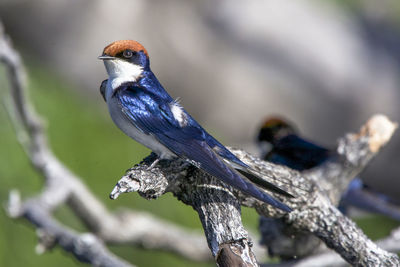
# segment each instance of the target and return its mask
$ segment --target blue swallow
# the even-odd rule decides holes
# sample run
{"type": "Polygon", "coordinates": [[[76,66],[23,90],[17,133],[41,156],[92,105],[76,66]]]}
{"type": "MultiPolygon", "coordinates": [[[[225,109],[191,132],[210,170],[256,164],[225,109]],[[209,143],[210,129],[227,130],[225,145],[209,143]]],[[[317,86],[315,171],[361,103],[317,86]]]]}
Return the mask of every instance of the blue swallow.
{"type": "Polygon", "coordinates": [[[292,211],[289,207],[261,190],[258,186],[287,197],[293,197],[292,195],[260,177],[244,163],[202,128],[181,105],[168,94],[151,70],[149,58],[147,51],[140,43],[130,40],[115,41],[107,46],[99,58],[104,62],[109,78],[102,83],[100,90],[108,106],[109,112],[114,123],[127,135],[150,149],[158,155],[158,159],[150,165],[150,169],[161,159],[170,159],[178,157],[187,161],[215,177],[243,192],[255,198],[287,212],[292,211]]]}
{"type": "MultiPolygon", "coordinates": [[[[272,117],[265,120],[259,131],[257,138],[263,159],[274,163],[286,166],[299,171],[310,169],[318,166],[324,163],[330,158],[337,156],[335,151],[323,147],[305,139],[299,135],[297,129],[290,123],[280,118],[272,117]]],[[[340,201],[339,209],[345,214],[349,207],[353,206],[365,211],[382,214],[400,221],[400,207],[393,199],[365,185],[359,177],[355,177],[350,183],[347,189],[343,194],[340,201]]]]}
{"type": "Polygon", "coordinates": [[[321,164],[335,154],[330,150],[315,144],[299,136],[295,127],[283,119],[272,117],[266,120],[260,129],[258,135],[257,140],[262,153],[261,157],[265,160],[278,164],[290,167],[290,168],[301,171],[315,167],[321,164]]]}

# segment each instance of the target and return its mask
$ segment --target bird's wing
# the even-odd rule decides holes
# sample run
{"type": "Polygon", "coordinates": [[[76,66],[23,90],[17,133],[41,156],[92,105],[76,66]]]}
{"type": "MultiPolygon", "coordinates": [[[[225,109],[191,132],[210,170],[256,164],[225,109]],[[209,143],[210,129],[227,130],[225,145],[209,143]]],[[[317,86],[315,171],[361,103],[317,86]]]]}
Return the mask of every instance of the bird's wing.
{"type": "Polygon", "coordinates": [[[105,101],[106,101],[106,97],[105,94],[108,80],[107,79],[105,80],[101,83],[100,90],[100,92],[104,100],[105,101]]]}
{"type": "Polygon", "coordinates": [[[275,185],[271,183],[264,179],[262,174],[258,173],[254,170],[251,169],[248,165],[243,162],[218,141],[213,137],[206,132],[206,141],[209,146],[231,167],[233,168],[252,182],[261,187],[267,190],[283,195],[287,197],[294,197],[292,195],[275,185]]]}
{"type": "Polygon", "coordinates": [[[187,160],[208,173],[220,179],[230,185],[260,200],[285,211],[291,211],[289,207],[262,191],[227,165],[224,162],[218,154],[210,147],[206,141],[206,132],[201,128],[197,127],[192,118],[182,109],[187,121],[182,125],[176,120],[168,102],[161,104],[153,99],[158,96],[141,93],[139,88],[130,86],[130,87],[116,91],[114,97],[117,97],[124,113],[132,122],[137,127],[145,133],[153,135],[157,140],[177,155],[187,160]]]}
{"type": "Polygon", "coordinates": [[[314,153],[322,155],[320,156],[322,157],[326,155],[326,154],[329,150],[326,148],[320,146],[304,139],[296,135],[289,135],[287,136],[281,140],[282,146],[287,148],[288,149],[297,149],[306,152],[314,151],[314,153]]]}
{"type": "Polygon", "coordinates": [[[240,166],[244,168],[247,168],[250,167],[239,159],[231,152],[217,140],[213,137],[211,135],[207,134],[206,139],[207,144],[220,156],[226,160],[227,160],[240,166]]]}
{"type": "Polygon", "coordinates": [[[317,166],[321,164],[334,154],[334,153],[327,149],[312,143],[302,138],[295,135],[288,135],[280,140],[274,144],[273,148],[267,156],[267,160],[271,161],[271,162],[287,166],[294,169],[301,170],[312,168],[317,166]]]}

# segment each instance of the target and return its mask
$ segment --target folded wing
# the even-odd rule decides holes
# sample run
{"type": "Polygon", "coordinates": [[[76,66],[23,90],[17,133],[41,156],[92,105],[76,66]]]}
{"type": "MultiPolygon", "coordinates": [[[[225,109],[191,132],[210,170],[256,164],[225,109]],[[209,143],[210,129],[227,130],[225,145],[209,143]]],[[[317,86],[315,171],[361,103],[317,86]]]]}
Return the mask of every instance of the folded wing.
{"type": "Polygon", "coordinates": [[[194,163],[198,167],[228,184],[254,197],[275,207],[288,212],[292,210],[289,207],[262,191],[253,184],[247,180],[231,167],[226,164],[219,154],[216,153],[207,141],[208,134],[183,110],[187,120],[183,127],[175,118],[171,110],[169,103],[159,105],[165,101],[155,101],[149,92],[144,88],[139,88],[131,85],[117,91],[114,96],[120,101],[123,112],[139,129],[145,133],[153,135],[157,140],[177,155],[194,163]]]}

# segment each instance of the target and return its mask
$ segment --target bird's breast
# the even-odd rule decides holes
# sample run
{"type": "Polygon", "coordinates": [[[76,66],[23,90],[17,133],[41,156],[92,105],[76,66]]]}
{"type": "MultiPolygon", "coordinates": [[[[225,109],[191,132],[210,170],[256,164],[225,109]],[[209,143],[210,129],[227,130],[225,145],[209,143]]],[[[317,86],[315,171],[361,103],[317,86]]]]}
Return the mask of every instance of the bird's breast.
{"type": "Polygon", "coordinates": [[[157,154],[160,157],[164,159],[169,159],[177,156],[172,152],[158,141],[153,135],[147,134],[143,132],[135,126],[127,116],[123,112],[120,106],[120,104],[117,98],[110,96],[107,100],[108,107],[110,115],[114,123],[127,135],[133,139],[147,147],[157,154]]]}

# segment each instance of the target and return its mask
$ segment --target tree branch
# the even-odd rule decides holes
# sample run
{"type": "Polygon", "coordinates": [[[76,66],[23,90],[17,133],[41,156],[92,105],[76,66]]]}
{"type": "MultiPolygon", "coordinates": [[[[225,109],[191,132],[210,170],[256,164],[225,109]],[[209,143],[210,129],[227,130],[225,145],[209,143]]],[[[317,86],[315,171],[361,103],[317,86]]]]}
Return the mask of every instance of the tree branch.
{"type": "MultiPolygon", "coordinates": [[[[200,170],[181,160],[162,161],[150,171],[146,169],[155,159],[154,155],[149,156],[140,164],[129,170],[121,179],[111,193],[111,197],[115,198],[122,193],[136,191],[146,198],[155,198],[166,192],[171,192],[180,200],[192,206],[198,212],[204,228],[209,246],[218,262],[222,250],[228,245],[232,247],[238,245],[247,240],[247,236],[240,221],[236,218],[231,218],[233,209],[236,214],[240,212],[239,203],[246,206],[255,208],[261,215],[274,218],[280,218],[298,232],[309,232],[316,236],[342,256],[346,261],[354,265],[393,265],[400,264],[398,256],[383,250],[366,237],[360,229],[348,218],[339,212],[330,200],[337,201],[336,194],[329,194],[329,187],[337,186],[339,182],[343,184],[342,188],[346,187],[351,178],[358,174],[385,143],[389,140],[397,126],[384,116],[377,115],[367,122],[358,134],[347,134],[339,143],[339,156],[332,159],[327,163],[312,171],[300,173],[285,167],[262,161],[242,150],[232,149],[231,151],[252,168],[264,174],[266,179],[281,187],[296,196],[297,198],[285,199],[278,195],[273,195],[295,210],[290,213],[286,214],[266,204],[247,196],[228,186],[222,185],[219,181],[200,170]],[[324,179],[324,183],[320,185],[320,179],[324,179]],[[210,204],[214,200],[217,204],[210,204]],[[228,208],[226,203],[231,203],[228,208]],[[212,216],[206,214],[217,214],[212,216]]],[[[246,264],[248,259],[244,257],[242,261],[246,264]]]]}
{"type": "MultiPolygon", "coordinates": [[[[341,197],[348,187],[352,179],[358,175],[367,165],[370,160],[374,157],[381,147],[388,142],[397,126],[382,115],[375,115],[362,127],[359,133],[355,134],[348,134],[339,140],[337,150],[337,155],[333,156],[328,162],[318,167],[308,170],[302,172],[303,175],[319,186],[319,192],[328,197],[331,202],[334,206],[338,205],[341,197]]],[[[278,256],[285,259],[301,258],[313,254],[317,253],[322,249],[320,239],[311,231],[306,231],[302,228],[292,224],[288,224],[283,220],[276,220],[269,218],[261,218],[260,223],[260,230],[262,234],[262,243],[266,245],[271,255],[278,256]]]]}
{"type": "MultiPolygon", "coordinates": [[[[347,266],[346,262],[337,254],[331,251],[326,251],[326,252],[319,254],[297,261],[292,261],[280,264],[267,264],[262,266],[269,267],[342,267],[347,266]]],[[[397,228],[391,232],[390,236],[380,240],[376,241],[376,243],[379,247],[388,251],[396,253],[400,251],[400,228],[397,228]]],[[[386,266],[392,266],[391,264],[386,266]]]]}
{"type": "Polygon", "coordinates": [[[39,238],[39,243],[36,248],[37,253],[42,253],[52,248],[57,244],[62,247],[65,251],[72,253],[79,261],[90,263],[95,266],[114,267],[123,267],[134,266],[120,259],[113,254],[104,246],[103,241],[91,233],[87,233],[79,234],[72,230],[58,223],[51,215],[47,207],[45,207],[41,197],[27,200],[22,204],[19,195],[18,191],[13,191],[10,195],[10,199],[8,205],[8,212],[10,216],[15,218],[23,216],[36,225],[39,238]]]}

